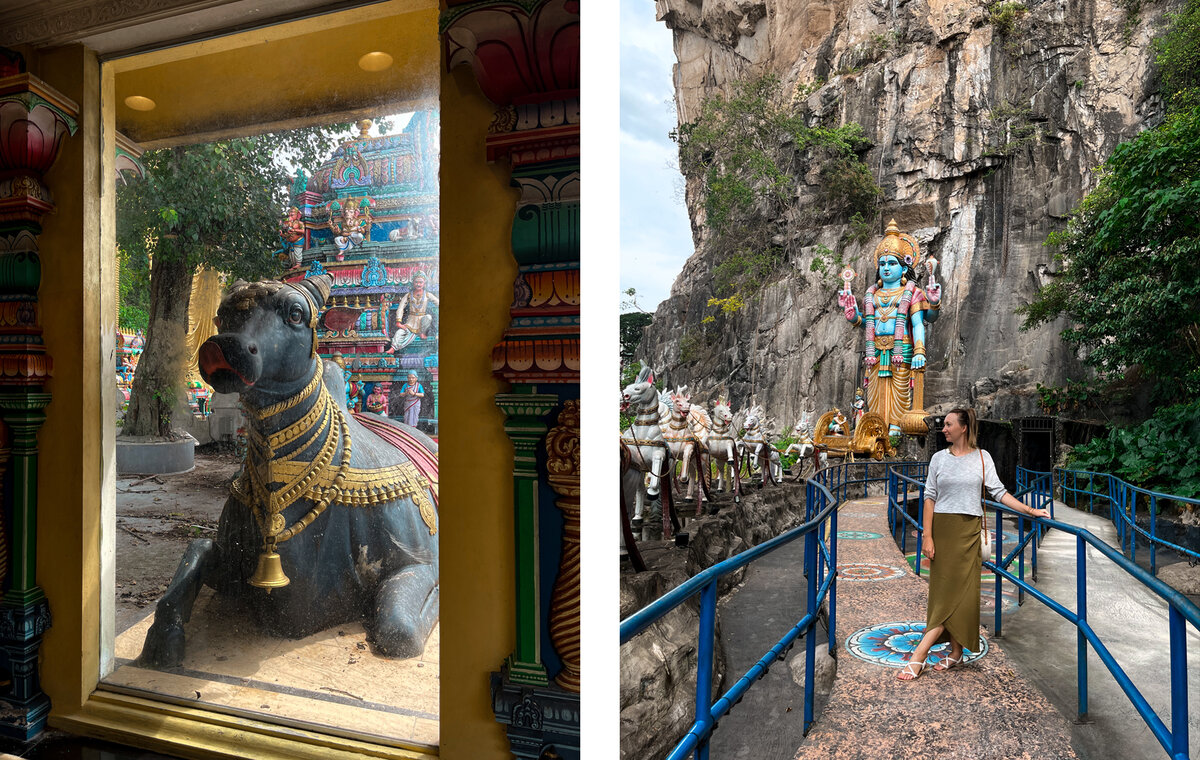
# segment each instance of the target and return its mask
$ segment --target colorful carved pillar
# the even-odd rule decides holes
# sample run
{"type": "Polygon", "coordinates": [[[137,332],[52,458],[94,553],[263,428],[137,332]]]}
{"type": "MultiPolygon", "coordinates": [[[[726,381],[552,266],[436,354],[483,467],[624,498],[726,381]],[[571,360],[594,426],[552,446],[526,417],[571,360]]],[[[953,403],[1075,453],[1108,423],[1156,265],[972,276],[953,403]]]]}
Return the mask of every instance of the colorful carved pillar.
{"type": "Polygon", "coordinates": [[[560,687],[575,692],[580,691],[580,545],[580,405],[578,400],[568,400],[558,416],[558,425],[546,436],[547,466],[550,484],[557,496],[556,505],[564,514],[563,549],[552,597],[550,616],[550,638],[563,663],[563,668],[555,680],[560,687]]]}
{"type": "Polygon", "coordinates": [[[538,547],[538,488],[539,476],[536,457],[538,445],[548,429],[542,418],[557,406],[558,396],[535,393],[532,385],[514,387],[514,393],[497,395],[496,402],[505,415],[505,430],[514,445],[514,533],[516,537],[516,594],[517,616],[516,649],[506,662],[506,678],[513,683],[544,686],[550,682],[541,656],[541,628],[538,547]]]}
{"type": "MultiPolygon", "coordinates": [[[[510,324],[493,350],[493,372],[512,384],[512,393],[498,395],[497,402],[509,417],[506,426],[516,451],[514,478],[515,541],[518,567],[517,608],[518,649],[500,673],[492,673],[493,711],[506,729],[514,756],[536,758],[551,745],[562,758],[578,758],[579,702],[578,466],[572,474],[538,469],[535,456],[546,425],[529,418],[536,411],[543,415],[567,402],[559,427],[570,430],[563,420],[578,419],[579,347],[579,203],[580,195],[579,0],[450,0],[440,22],[448,68],[469,64],[484,95],[498,107],[485,143],[486,161],[509,163],[513,185],[521,189],[512,227],[513,256],[518,265],[510,324]],[[537,493],[543,487],[553,488],[565,520],[563,531],[542,532],[539,527],[537,493]],[[561,556],[547,616],[536,593],[542,555],[561,556]],[[563,664],[560,672],[547,674],[538,641],[547,636],[563,664]],[[527,403],[524,418],[509,413],[527,403]],[[548,401],[529,406],[534,397],[548,401]]],[[[556,431],[550,460],[562,469],[561,448],[571,433],[556,431]]]]}
{"type": "Polygon", "coordinates": [[[0,735],[27,740],[41,732],[51,705],[40,687],[37,665],[41,639],[51,622],[48,601],[36,581],[36,543],[38,463],[37,436],[52,396],[41,389],[52,371],[52,362],[43,345],[38,300],[41,272],[38,244],[42,217],[53,209],[52,198],[42,179],[55,160],[63,138],[76,131],[78,106],[34,76],[24,72],[23,61],[0,50],[0,72],[15,72],[0,79],[0,417],[11,432],[12,487],[5,497],[5,512],[11,519],[4,535],[12,565],[0,603],[0,652],[12,681],[0,698],[9,708],[0,712],[0,735]]]}

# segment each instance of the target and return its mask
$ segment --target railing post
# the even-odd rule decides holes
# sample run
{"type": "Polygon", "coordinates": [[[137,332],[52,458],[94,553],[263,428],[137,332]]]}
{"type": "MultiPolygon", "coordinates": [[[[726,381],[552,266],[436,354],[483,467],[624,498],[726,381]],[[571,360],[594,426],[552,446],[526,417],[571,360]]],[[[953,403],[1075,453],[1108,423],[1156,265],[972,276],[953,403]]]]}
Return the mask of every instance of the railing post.
{"type": "Polygon", "coordinates": [[[1087,621],[1086,546],[1082,535],[1077,535],[1077,669],[1079,705],[1077,723],[1088,722],[1087,649],[1087,639],[1081,624],[1087,621]]]}
{"type": "Polygon", "coordinates": [[[831,528],[833,537],[830,542],[830,567],[833,574],[828,593],[828,624],[827,641],[831,656],[836,647],[836,603],[837,581],[837,527],[839,510],[835,509],[831,514],[831,528]]]}
{"type": "MultiPolygon", "coordinates": [[[[1018,532],[1017,543],[1021,547],[1025,539],[1025,519],[1019,516],[1017,519],[1018,527],[1018,532]]],[[[1024,562],[1025,551],[1023,547],[1018,556],[1018,577],[1020,581],[1025,581],[1024,562]]],[[[1023,604],[1024,594],[1024,587],[1018,584],[1018,605],[1023,604]]],[[[999,518],[1000,513],[996,514],[999,518]]]]}
{"type": "Polygon", "coordinates": [[[999,508],[995,508],[993,525],[995,526],[995,558],[993,562],[996,569],[994,573],[995,584],[994,617],[994,629],[993,638],[1002,638],[1002,579],[999,569],[1003,554],[1002,532],[999,520],[1001,515],[999,508]]]}
{"type": "MultiPolygon", "coordinates": [[[[714,722],[712,716],[712,680],[714,655],[717,590],[717,579],[714,578],[701,592],[699,632],[697,660],[696,703],[696,721],[702,723],[703,729],[694,754],[696,760],[708,760],[708,746],[714,722]]],[[[809,581],[810,587],[812,582],[811,576],[809,581]]]]}
{"type": "Polygon", "coordinates": [[[1171,734],[1172,738],[1172,754],[1174,758],[1187,757],[1189,750],[1189,729],[1187,665],[1185,619],[1176,607],[1172,605],[1169,610],[1170,652],[1172,704],[1171,734]]]}
{"type": "Polygon", "coordinates": [[[1150,570],[1151,574],[1156,576],[1156,531],[1157,509],[1157,495],[1152,494],[1150,498],[1150,570]]]}
{"type": "MultiPolygon", "coordinates": [[[[804,691],[804,718],[803,735],[807,735],[814,721],[814,685],[816,630],[815,624],[806,635],[806,661],[804,691]]],[[[806,614],[815,614],[817,587],[815,580],[818,549],[815,530],[805,535],[805,563],[808,575],[806,614]]]]}

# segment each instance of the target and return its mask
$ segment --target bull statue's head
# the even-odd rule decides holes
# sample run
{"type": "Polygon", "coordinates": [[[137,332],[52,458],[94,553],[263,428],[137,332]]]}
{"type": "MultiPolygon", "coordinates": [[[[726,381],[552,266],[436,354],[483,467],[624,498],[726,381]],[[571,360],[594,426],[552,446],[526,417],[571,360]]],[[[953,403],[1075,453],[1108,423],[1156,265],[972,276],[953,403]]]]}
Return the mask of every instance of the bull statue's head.
{"type": "Polygon", "coordinates": [[[201,345],[199,352],[200,373],[206,382],[220,393],[244,393],[254,388],[268,395],[285,392],[312,377],[317,344],[317,317],[330,292],[333,279],[328,275],[319,275],[294,284],[271,280],[253,283],[236,281],[222,300],[214,320],[219,332],[201,345]]]}

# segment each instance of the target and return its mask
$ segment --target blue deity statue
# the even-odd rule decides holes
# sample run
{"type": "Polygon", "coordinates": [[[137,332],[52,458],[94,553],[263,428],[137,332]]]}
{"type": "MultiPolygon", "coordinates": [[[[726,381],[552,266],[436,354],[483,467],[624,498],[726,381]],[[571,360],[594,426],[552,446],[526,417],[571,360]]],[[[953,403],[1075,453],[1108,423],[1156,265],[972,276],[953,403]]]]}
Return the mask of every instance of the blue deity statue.
{"type": "Polygon", "coordinates": [[[864,326],[866,333],[865,367],[868,411],[882,416],[891,434],[924,434],[923,385],[926,356],[925,344],[926,326],[937,319],[942,289],[934,280],[933,271],[937,261],[930,259],[922,266],[917,241],[910,235],[901,233],[893,219],[875,252],[879,279],[867,290],[862,313],[858,307],[857,300],[847,289],[839,294],[838,303],[843,308],[846,319],[856,326],[864,326]],[[916,284],[918,268],[927,268],[929,273],[927,286],[924,290],[916,284]]]}

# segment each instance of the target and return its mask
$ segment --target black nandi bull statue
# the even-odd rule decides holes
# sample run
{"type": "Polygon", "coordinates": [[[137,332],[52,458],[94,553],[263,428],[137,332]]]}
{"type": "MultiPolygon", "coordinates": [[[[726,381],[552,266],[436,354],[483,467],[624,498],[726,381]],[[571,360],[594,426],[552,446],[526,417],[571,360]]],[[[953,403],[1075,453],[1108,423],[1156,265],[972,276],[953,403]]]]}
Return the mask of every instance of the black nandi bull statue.
{"type": "Polygon", "coordinates": [[[219,332],[199,349],[202,377],[219,392],[239,392],[247,415],[248,452],[241,476],[234,483],[221,516],[216,540],[192,540],[166,593],[159,602],[139,661],[155,667],[176,667],[184,657],[184,628],[202,583],[224,594],[247,596],[262,625],[273,634],[298,638],[349,620],[363,619],[375,651],[397,657],[419,656],[438,617],[438,576],[436,443],[417,431],[375,415],[353,416],[346,409],[343,374],[338,366],[317,357],[316,316],[329,294],[332,278],[324,274],[293,285],[275,281],[235,284],[221,304],[215,321],[219,332]]]}

